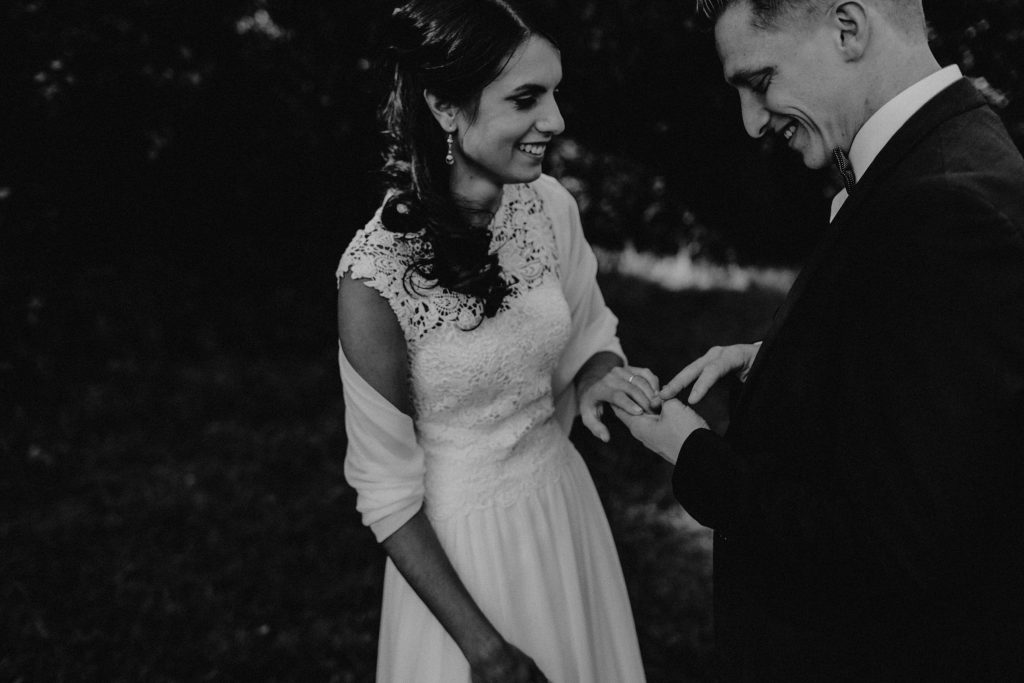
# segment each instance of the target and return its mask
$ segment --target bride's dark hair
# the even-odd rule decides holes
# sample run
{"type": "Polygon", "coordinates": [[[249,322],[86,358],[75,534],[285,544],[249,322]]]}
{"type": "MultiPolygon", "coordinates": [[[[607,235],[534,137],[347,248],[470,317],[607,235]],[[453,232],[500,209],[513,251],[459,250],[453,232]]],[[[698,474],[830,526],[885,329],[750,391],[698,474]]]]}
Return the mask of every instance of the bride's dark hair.
{"type": "Polygon", "coordinates": [[[395,9],[385,30],[380,65],[391,86],[379,113],[387,143],[383,173],[388,196],[382,211],[382,222],[387,229],[404,234],[421,230],[429,248],[424,258],[410,265],[406,280],[414,273],[434,285],[477,298],[482,303],[484,317],[494,316],[508,292],[496,254],[490,253],[491,231],[470,225],[466,217],[469,207],[460,206],[450,191],[445,136],[423,98],[425,90],[443,100],[473,112],[483,88],[496,79],[517,47],[533,34],[556,44],[550,4],[545,0],[411,0],[395,9]]]}

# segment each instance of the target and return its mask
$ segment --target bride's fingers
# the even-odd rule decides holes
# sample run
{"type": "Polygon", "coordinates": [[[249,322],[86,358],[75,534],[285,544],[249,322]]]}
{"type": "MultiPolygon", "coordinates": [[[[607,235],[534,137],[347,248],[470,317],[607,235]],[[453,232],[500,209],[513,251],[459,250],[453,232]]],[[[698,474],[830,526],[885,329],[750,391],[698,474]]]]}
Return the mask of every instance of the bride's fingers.
{"type": "Polygon", "coordinates": [[[632,413],[637,414],[644,412],[652,412],[652,398],[658,395],[652,383],[657,381],[652,377],[648,378],[649,372],[639,368],[624,368],[617,375],[620,380],[624,377],[625,381],[620,381],[613,385],[616,389],[611,398],[611,402],[632,413]]]}
{"type": "Polygon", "coordinates": [[[581,420],[584,424],[594,436],[603,442],[607,443],[610,439],[610,435],[607,428],[600,419],[600,403],[589,406],[583,406],[581,412],[581,420]]]}
{"type": "Polygon", "coordinates": [[[646,380],[654,395],[658,394],[660,387],[660,381],[655,374],[647,368],[633,368],[632,370],[639,376],[646,380]]]}
{"type": "Polygon", "coordinates": [[[631,421],[638,417],[622,410],[615,405],[611,405],[612,412],[620,422],[628,428],[632,435],[632,431],[631,421]]]}
{"type": "Polygon", "coordinates": [[[660,382],[656,376],[648,368],[631,368],[635,373],[634,383],[645,382],[639,386],[643,389],[648,400],[648,407],[645,412],[657,411],[662,404],[662,400],[659,394],[660,382]]]}
{"type": "Polygon", "coordinates": [[[639,415],[650,410],[650,402],[648,398],[641,389],[634,387],[624,388],[613,392],[609,400],[609,404],[619,408],[634,415],[639,415]]]}

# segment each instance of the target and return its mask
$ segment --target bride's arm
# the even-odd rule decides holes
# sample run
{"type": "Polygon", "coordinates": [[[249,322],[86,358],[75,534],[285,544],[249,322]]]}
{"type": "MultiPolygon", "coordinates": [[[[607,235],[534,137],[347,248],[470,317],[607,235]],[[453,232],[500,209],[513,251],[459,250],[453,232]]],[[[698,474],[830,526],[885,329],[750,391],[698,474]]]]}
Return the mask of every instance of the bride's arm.
{"type": "Polygon", "coordinates": [[[537,669],[532,660],[505,641],[480,610],[453,568],[425,514],[420,510],[405,524],[382,542],[382,546],[402,575],[456,642],[466,657],[475,676],[474,680],[491,681],[547,680],[542,677],[524,676],[528,671],[537,669]]]}
{"type": "MultiPolygon", "coordinates": [[[[421,509],[380,543],[406,580],[456,642],[469,661],[475,680],[526,681],[545,680],[531,660],[504,639],[481,611],[466,589],[441,546],[429,521],[421,509]]],[[[403,334],[393,311],[378,293],[347,274],[340,280],[338,300],[338,327],[342,350],[352,367],[378,392],[393,405],[408,415],[413,414],[407,371],[407,351],[403,334]]]]}

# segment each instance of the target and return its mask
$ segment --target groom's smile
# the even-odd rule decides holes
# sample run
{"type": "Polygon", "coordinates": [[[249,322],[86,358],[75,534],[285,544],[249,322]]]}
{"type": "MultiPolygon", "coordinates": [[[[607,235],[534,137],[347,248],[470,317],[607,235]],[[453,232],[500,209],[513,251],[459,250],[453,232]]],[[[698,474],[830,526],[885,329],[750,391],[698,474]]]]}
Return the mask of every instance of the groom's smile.
{"type": "Polygon", "coordinates": [[[822,168],[832,163],[831,150],[837,146],[847,149],[857,127],[851,124],[851,112],[856,116],[856,107],[850,106],[851,92],[846,81],[850,72],[843,54],[835,48],[835,33],[828,17],[804,17],[781,19],[777,25],[766,28],[756,25],[748,2],[738,2],[725,10],[716,24],[715,35],[725,78],[739,93],[744,127],[751,137],[760,138],[770,134],[781,137],[789,148],[801,153],[805,165],[812,168],[822,168]]]}
{"type": "Polygon", "coordinates": [[[787,143],[791,143],[798,129],[798,123],[793,120],[789,120],[780,128],[776,129],[775,133],[784,138],[787,143]]]}

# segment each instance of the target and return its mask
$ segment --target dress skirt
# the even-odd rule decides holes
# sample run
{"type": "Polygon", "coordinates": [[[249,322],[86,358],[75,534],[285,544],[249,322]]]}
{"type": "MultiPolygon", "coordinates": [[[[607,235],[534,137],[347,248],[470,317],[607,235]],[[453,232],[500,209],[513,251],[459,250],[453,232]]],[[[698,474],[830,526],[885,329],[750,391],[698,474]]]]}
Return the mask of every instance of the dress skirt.
{"type": "MultiPolygon", "coordinates": [[[[450,560],[475,601],[505,639],[530,656],[553,683],[636,683],[645,680],[632,613],[614,542],[597,492],[583,460],[564,436],[555,474],[510,504],[489,506],[431,521],[450,560]]],[[[385,574],[377,673],[379,683],[458,683],[471,681],[468,663],[461,650],[388,559],[385,574]]],[[[430,518],[429,495],[425,510],[430,518]]]]}

